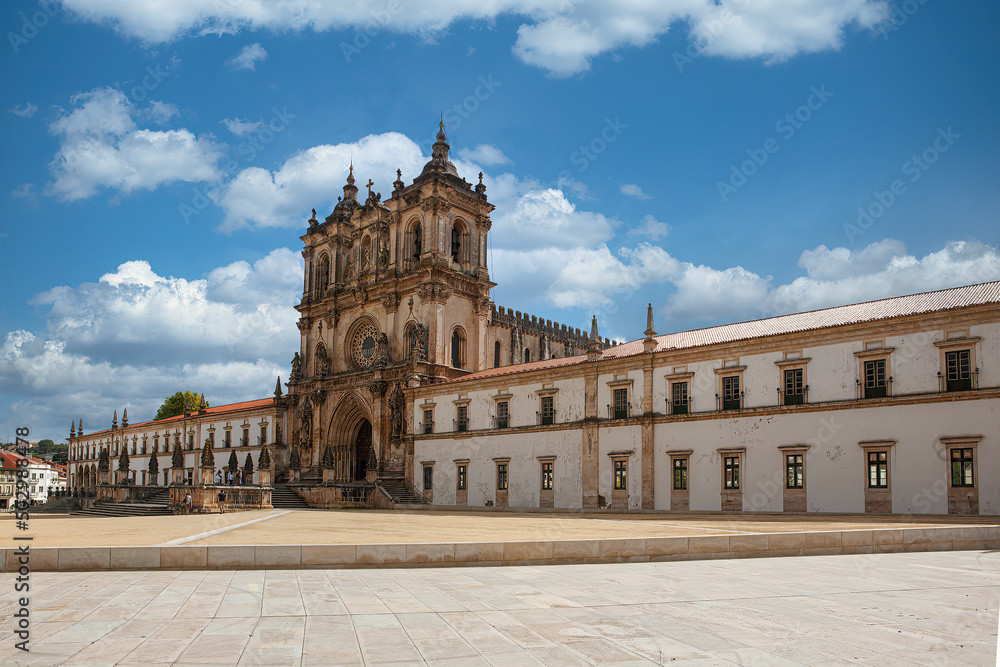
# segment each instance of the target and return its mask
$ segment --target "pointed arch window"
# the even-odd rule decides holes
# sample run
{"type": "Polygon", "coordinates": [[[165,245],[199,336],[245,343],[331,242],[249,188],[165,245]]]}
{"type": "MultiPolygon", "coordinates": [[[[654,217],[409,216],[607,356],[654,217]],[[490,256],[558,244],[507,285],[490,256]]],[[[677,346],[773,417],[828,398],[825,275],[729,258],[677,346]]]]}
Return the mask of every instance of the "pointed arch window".
{"type": "Polygon", "coordinates": [[[496,341],[494,345],[494,368],[497,368],[501,366],[502,350],[502,346],[500,341],[496,341]]]}

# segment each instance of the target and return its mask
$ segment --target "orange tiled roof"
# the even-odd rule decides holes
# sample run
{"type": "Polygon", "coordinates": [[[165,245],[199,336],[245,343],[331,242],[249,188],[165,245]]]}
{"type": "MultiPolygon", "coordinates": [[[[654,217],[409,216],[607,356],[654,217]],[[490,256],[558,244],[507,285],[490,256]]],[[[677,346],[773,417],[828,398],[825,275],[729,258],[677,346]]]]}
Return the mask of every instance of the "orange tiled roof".
{"type": "MultiPolygon", "coordinates": [[[[209,415],[268,406],[274,403],[274,398],[265,398],[206,408],[205,415],[209,415]]],[[[130,423],[128,427],[130,429],[135,427],[144,426],[155,424],[167,424],[185,419],[183,415],[177,415],[172,417],[166,418],[159,420],[151,420],[143,422],[130,423]]],[[[111,429],[104,429],[104,430],[86,434],[87,437],[102,435],[111,433],[111,429]]],[[[196,412],[188,418],[203,416],[196,412]]]]}
{"type": "MultiPolygon", "coordinates": [[[[992,303],[1000,303],[1000,281],[882,299],[878,300],[685,331],[657,336],[657,351],[689,348],[825,328],[992,303]]],[[[453,381],[493,377],[577,364],[586,360],[586,354],[489,369],[463,376],[453,381]]],[[[632,356],[643,352],[643,338],[605,349],[599,358],[606,360],[632,356]]]]}

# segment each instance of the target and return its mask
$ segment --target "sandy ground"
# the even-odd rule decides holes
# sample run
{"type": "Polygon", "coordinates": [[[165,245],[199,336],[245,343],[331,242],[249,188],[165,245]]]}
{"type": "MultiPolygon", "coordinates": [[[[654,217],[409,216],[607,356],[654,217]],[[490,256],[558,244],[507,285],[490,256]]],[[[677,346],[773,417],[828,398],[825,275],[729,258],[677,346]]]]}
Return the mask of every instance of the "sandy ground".
{"type": "MultiPolygon", "coordinates": [[[[112,518],[84,517],[32,518],[30,528],[34,546],[133,546],[161,544],[176,540],[193,545],[221,544],[238,545],[267,544],[406,543],[435,543],[618,538],[890,528],[894,526],[923,527],[948,525],[997,524],[997,517],[876,517],[846,516],[796,517],[704,514],[559,514],[450,511],[298,511],[272,510],[209,515],[112,518]],[[205,533],[220,531],[211,535],[199,537],[205,533]],[[253,520],[251,525],[235,527],[253,520]]],[[[0,519],[0,546],[13,546],[14,522],[0,519]]]]}

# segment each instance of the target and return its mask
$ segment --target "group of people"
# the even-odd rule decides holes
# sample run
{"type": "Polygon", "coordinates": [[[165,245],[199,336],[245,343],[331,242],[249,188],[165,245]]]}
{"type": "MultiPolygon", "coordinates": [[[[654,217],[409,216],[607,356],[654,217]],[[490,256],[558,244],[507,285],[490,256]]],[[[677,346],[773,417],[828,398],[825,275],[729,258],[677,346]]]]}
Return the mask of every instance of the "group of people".
{"type": "Polygon", "coordinates": [[[241,485],[245,483],[251,483],[251,480],[247,478],[243,470],[238,469],[235,471],[228,469],[224,469],[216,472],[215,481],[216,485],[221,485],[225,484],[232,485],[241,485]]]}

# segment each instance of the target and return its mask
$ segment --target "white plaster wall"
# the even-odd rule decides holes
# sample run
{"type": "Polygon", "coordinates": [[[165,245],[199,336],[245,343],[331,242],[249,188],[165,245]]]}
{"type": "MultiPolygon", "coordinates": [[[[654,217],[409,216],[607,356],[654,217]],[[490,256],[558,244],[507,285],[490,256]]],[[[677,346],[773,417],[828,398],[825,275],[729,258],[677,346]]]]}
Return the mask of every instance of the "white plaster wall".
{"type": "Polygon", "coordinates": [[[468,506],[484,506],[487,500],[494,500],[496,491],[496,464],[492,459],[509,457],[508,478],[508,507],[538,508],[541,477],[538,456],[556,456],[554,468],[554,507],[577,508],[582,507],[581,452],[581,433],[576,429],[515,434],[485,435],[459,439],[448,438],[419,440],[414,443],[414,486],[422,491],[423,477],[421,461],[435,461],[433,485],[434,504],[455,504],[457,487],[457,465],[454,460],[468,459],[468,506]]]}
{"type": "Polygon", "coordinates": [[[810,359],[806,368],[806,382],[808,386],[808,401],[812,403],[830,401],[855,399],[857,395],[858,362],[853,352],[862,350],[864,344],[860,341],[847,341],[833,345],[804,348],[802,357],[810,359]]]}
{"type": "Polygon", "coordinates": [[[613,465],[609,453],[634,450],[628,459],[628,507],[632,509],[641,508],[641,472],[642,468],[641,453],[641,426],[630,425],[628,426],[615,426],[599,428],[598,469],[598,493],[606,498],[607,502],[611,502],[613,487],[613,465]]]}
{"type": "Polygon", "coordinates": [[[1000,357],[1000,324],[988,324],[970,327],[970,336],[975,337],[981,337],[981,341],[977,344],[976,355],[976,362],[980,371],[979,380],[979,387],[991,387],[1000,386],[1000,364],[995,363],[1000,357]]]}
{"type": "Polygon", "coordinates": [[[983,400],[889,407],[661,424],[654,426],[655,506],[659,509],[669,509],[670,460],[666,450],[692,449],[689,473],[690,510],[720,510],[721,466],[717,448],[746,446],[743,475],[744,508],[749,511],[781,511],[783,456],[777,446],[804,443],[811,444],[806,456],[807,505],[810,512],[864,512],[865,459],[859,441],[882,439],[897,440],[890,457],[893,512],[947,513],[948,466],[939,438],[950,435],[980,434],[984,436],[977,449],[981,513],[1000,514],[1000,483],[990,471],[1000,469],[1000,402],[983,400]]]}

